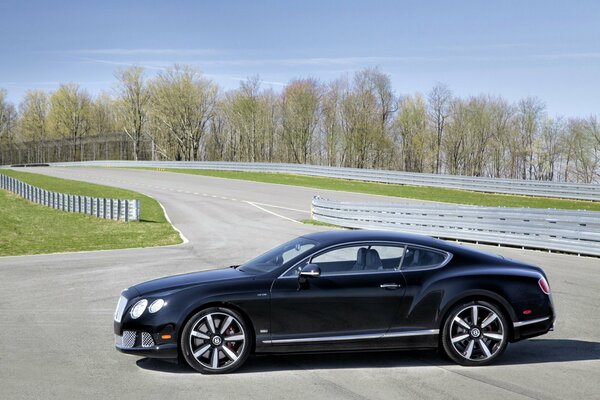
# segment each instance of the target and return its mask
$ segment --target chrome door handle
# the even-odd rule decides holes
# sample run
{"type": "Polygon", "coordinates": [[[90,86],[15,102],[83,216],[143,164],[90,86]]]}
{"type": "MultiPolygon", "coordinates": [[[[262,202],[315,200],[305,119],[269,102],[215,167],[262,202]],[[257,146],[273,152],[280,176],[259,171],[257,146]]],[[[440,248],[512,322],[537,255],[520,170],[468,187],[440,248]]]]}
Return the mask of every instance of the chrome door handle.
{"type": "Polygon", "coordinates": [[[385,283],[380,285],[380,287],[384,289],[394,290],[400,288],[401,288],[401,286],[400,284],[392,283],[385,283]]]}

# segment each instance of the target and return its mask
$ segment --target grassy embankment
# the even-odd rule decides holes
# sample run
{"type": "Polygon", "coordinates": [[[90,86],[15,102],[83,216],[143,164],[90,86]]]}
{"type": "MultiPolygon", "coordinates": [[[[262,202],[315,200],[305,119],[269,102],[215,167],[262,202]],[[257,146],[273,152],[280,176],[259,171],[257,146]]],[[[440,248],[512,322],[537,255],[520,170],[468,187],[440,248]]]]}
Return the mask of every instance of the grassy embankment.
{"type": "Polygon", "coordinates": [[[11,176],[33,185],[49,190],[76,195],[128,199],[139,199],[141,206],[140,222],[126,222],[105,220],[82,214],[64,212],[30,202],[8,191],[0,189],[0,256],[38,254],[64,252],[147,247],[169,245],[181,243],[180,236],[166,219],[162,209],[156,200],[133,191],[76,181],[55,178],[33,173],[1,169],[0,173],[11,176]]]}
{"type": "Polygon", "coordinates": [[[498,194],[440,188],[355,181],[340,179],[276,173],[228,171],[168,168],[167,169],[145,168],[138,169],[145,169],[163,171],[241,180],[298,186],[311,188],[361,193],[414,199],[470,205],[540,208],[548,208],[581,210],[600,211],[600,202],[596,202],[539,197],[498,194]]]}

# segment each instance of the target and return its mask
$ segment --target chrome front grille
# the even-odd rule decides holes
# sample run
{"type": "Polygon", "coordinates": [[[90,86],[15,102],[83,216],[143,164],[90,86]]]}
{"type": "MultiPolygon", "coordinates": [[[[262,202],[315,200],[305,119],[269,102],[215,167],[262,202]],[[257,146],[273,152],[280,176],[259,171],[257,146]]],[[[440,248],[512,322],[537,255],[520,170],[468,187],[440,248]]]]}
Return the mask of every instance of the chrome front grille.
{"type": "Polygon", "coordinates": [[[141,343],[142,347],[153,347],[155,344],[152,335],[146,332],[141,332],[141,343]]]}
{"type": "Polygon", "coordinates": [[[138,347],[140,346],[145,348],[154,347],[155,343],[151,334],[146,332],[128,331],[123,331],[123,336],[116,335],[115,340],[115,345],[120,348],[127,349],[136,347],[136,342],[138,347]]]}
{"type": "Polygon", "coordinates": [[[136,338],[136,332],[134,331],[123,331],[123,335],[121,336],[116,336],[116,344],[118,347],[125,348],[130,348],[134,347],[136,338]]]}

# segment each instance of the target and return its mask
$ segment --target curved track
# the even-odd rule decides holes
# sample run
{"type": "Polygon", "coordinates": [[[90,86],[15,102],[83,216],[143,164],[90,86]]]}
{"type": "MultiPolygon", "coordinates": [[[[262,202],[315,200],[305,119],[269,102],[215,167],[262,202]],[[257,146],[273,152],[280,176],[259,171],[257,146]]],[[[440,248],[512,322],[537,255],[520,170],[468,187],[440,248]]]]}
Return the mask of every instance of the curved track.
{"type": "MultiPolygon", "coordinates": [[[[490,248],[496,252],[544,266],[553,289],[558,315],[557,331],[540,338],[511,345],[498,364],[479,368],[463,368],[445,361],[434,352],[396,352],[252,357],[237,374],[222,376],[203,376],[171,363],[123,356],[113,349],[112,316],[118,295],[123,288],[140,281],[166,275],[235,264],[294,236],[324,228],[296,223],[292,220],[308,218],[311,197],[315,194],[338,199],[363,201],[382,197],[179,174],[136,170],[79,168],[40,168],[33,172],[132,189],[153,196],[164,205],[173,223],[189,239],[189,243],[174,247],[0,258],[0,313],[3,331],[0,337],[0,393],[2,398],[226,398],[230,399],[307,398],[350,399],[427,398],[484,398],[488,399],[527,398],[543,399],[598,398],[600,367],[600,260],[505,248],[490,248]]],[[[401,203],[409,200],[387,199],[401,203]]]]}

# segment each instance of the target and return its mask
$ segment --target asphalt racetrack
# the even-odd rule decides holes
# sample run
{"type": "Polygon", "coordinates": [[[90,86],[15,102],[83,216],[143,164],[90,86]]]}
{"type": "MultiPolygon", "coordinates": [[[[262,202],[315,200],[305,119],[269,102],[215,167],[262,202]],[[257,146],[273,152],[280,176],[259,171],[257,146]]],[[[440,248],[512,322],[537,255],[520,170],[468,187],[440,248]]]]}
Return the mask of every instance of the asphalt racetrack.
{"type": "Polygon", "coordinates": [[[600,399],[600,259],[488,246],[476,246],[542,266],[549,276],[558,315],[556,330],[542,337],[512,344],[496,365],[482,367],[461,367],[444,360],[435,351],[381,352],[346,354],[253,356],[236,374],[204,376],[176,364],[124,355],[115,350],[112,326],[113,313],[121,290],[138,282],[162,276],[237,264],[295,236],[326,228],[302,224],[294,220],[309,218],[310,200],[316,194],[340,200],[407,201],[365,195],[153,171],[99,168],[39,168],[32,172],[131,189],[152,196],[162,203],[173,223],[190,242],[170,247],[0,258],[0,399],[170,399],[486,399],[600,399]]]}

